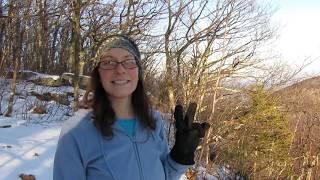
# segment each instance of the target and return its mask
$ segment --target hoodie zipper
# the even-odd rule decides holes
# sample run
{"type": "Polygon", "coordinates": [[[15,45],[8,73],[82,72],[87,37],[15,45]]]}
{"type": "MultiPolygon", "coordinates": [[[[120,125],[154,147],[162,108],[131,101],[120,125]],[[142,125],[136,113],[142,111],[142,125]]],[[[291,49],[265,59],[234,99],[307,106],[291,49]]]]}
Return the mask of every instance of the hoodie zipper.
{"type": "Polygon", "coordinates": [[[142,169],[141,161],[140,159],[140,155],[139,153],[137,144],[136,140],[135,131],[134,134],[132,138],[133,138],[133,142],[136,155],[138,161],[138,165],[140,173],[140,180],[144,180],[142,169]]]}
{"type": "Polygon", "coordinates": [[[127,136],[133,144],[134,149],[137,161],[138,161],[138,166],[139,170],[140,180],[144,180],[144,178],[142,168],[140,157],[140,156],[137,144],[135,132],[134,133],[132,137],[130,136],[126,133],[122,132],[122,130],[116,129],[114,129],[121,133],[127,136]]]}

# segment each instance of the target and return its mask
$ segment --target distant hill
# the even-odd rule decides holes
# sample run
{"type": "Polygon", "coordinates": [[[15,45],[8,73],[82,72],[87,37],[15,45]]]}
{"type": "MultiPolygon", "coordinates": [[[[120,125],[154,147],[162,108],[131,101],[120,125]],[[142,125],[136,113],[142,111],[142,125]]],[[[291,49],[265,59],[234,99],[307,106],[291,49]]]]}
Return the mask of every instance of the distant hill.
{"type": "Polygon", "coordinates": [[[279,92],[285,92],[290,91],[301,88],[308,90],[314,89],[318,89],[319,91],[320,87],[320,76],[316,76],[318,77],[314,77],[307,79],[304,80],[291,85],[278,91],[279,92]]]}
{"type": "Polygon", "coordinates": [[[308,173],[313,175],[313,177],[320,177],[320,166],[319,162],[320,156],[320,76],[307,79],[302,81],[291,85],[276,92],[273,94],[279,97],[282,105],[282,109],[287,112],[290,124],[289,124],[294,133],[294,138],[291,152],[296,158],[294,163],[295,165],[295,171],[305,172],[305,176],[301,179],[307,178],[308,173]]]}
{"type": "Polygon", "coordinates": [[[286,111],[293,113],[305,112],[306,113],[320,113],[320,76],[310,78],[296,83],[275,92],[274,95],[278,96],[285,107],[286,111]]]}

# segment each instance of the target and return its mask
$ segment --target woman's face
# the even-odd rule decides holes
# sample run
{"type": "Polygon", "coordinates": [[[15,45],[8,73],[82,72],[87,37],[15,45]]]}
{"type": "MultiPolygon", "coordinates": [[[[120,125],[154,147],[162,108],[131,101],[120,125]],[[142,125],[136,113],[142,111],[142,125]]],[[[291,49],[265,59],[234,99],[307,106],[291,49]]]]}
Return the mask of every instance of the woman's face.
{"type": "Polygon", "coordinates": [[[120,48],[111,48],[102,53],[100,60],[99,67],[99,73],[102,85],[104,89],[107,93],[111,99],[124,98],[131,98],[132,93],[133,93],[137,86],[138,80],[138,67],[134,57],[131,53],[124,49],[120,48]],[[116,62],[118,62],[125,62],[122,64],[116,62]]]}

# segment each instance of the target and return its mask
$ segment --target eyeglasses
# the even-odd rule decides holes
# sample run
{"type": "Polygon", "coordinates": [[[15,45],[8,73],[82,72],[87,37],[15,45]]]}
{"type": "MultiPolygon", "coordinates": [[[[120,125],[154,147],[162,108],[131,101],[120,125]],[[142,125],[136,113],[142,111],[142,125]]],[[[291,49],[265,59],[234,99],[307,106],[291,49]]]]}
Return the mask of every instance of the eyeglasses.
{"type": "Polygon", "coordinates": [[[118,64],[120,64],[126,69],[130,69],[137,68],[138,66],[137,61],[134,59],[128,59],[120,62],[113,60],[104,60],[99,62],[99,68],[106,70],[111,70],[116,68],[118,64]]]}

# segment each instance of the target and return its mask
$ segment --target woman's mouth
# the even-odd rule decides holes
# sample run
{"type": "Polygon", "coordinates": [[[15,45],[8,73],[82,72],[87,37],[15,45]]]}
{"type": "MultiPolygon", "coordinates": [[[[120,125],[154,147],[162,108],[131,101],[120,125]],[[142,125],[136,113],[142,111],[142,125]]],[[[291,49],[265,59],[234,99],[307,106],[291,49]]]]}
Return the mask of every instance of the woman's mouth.
{"type": "Polygon", "coordinates": [[[112,81],[112,83],[118,85],[122,85],[126,84],[130,82],[129,80],[119,80],[115,81],[112,81]]]}

